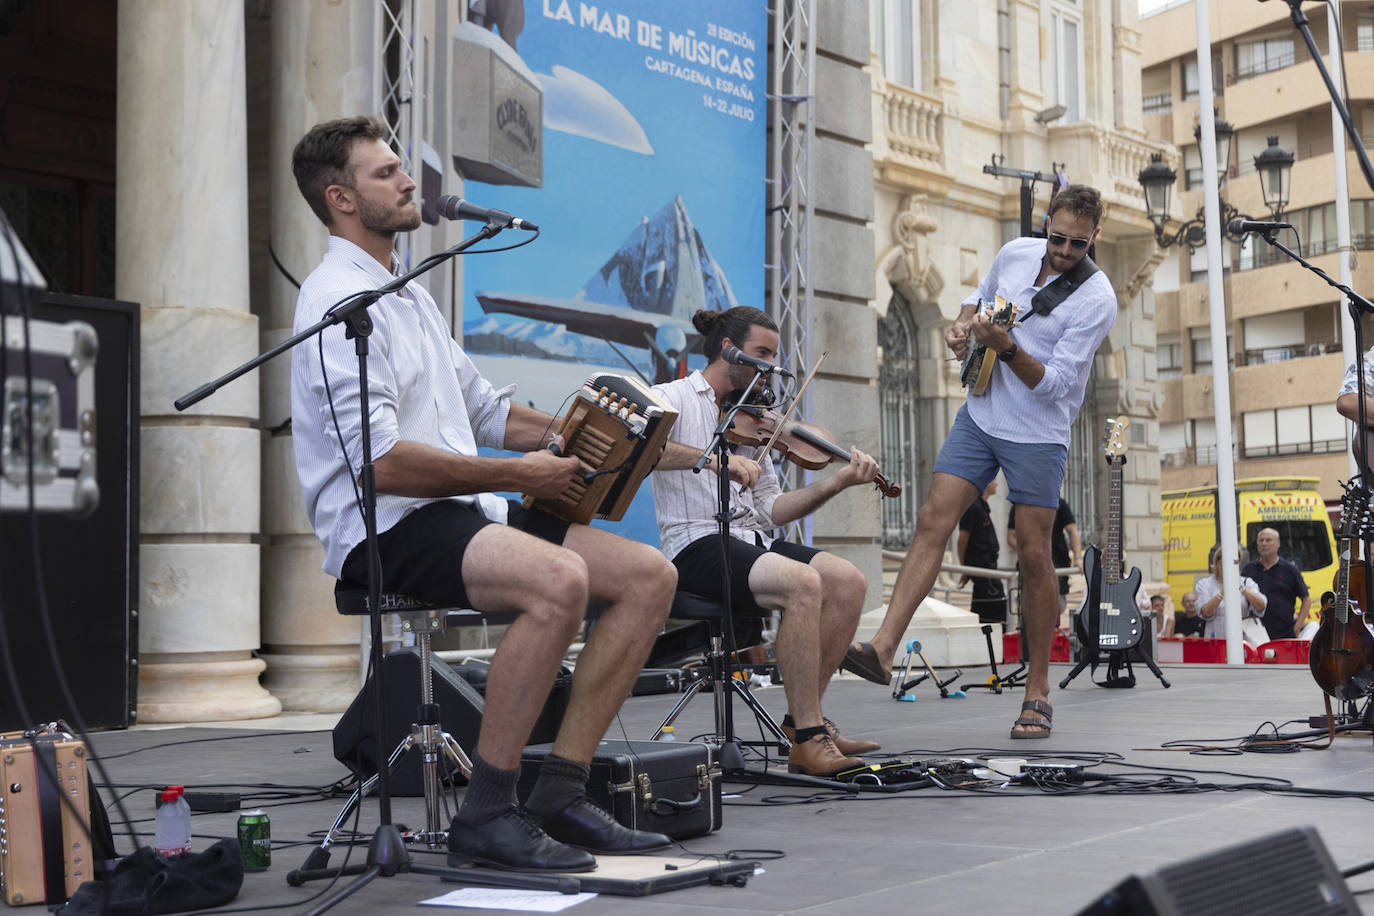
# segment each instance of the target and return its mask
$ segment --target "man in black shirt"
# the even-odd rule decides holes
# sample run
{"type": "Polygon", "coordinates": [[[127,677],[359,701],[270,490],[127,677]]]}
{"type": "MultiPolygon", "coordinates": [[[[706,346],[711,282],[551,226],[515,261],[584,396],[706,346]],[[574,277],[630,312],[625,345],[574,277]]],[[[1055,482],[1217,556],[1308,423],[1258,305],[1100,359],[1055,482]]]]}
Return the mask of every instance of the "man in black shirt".
{"type": "Polygon", "coordinates": [[[1308,588],[1295,564],[1279,556],[1280,536],[1274,528],[1263,528],[1256,536],[1258,558],[1245,565],[1240,573],[1254,580],[1267,600],[1262,621],[1270,639],[1289,639],[1295,637],[1294,624],[1296,599],[1301,598],[1300,617],[1305,620],[1310,609],[1310,596],[1308,588]]]}
{"type": "MultiPolygon", "coordinates": [[[[959,561],[962,565],[996,569],[1000,550],[999,541],[991,519],[988,499],[998,490],[995,477],[964,514],[959,521],[958,550],[959,561]]],[[[981,623],[1005,623],[1007,616],[1006,596],[1000,580],[981,577],[972,577],[973,589],[972,611],[978,614],[981,623]]],[[[959,585],[963,585],[970,577],[962,576],[959,585]]]]}
{"type": "Polygon", "coordinates": [[[1172,635],[1183,637],[1195,636],[1200,638],[1204,633],[1206,622],[1198,613],[1196,596],[1194,592],[1190,591],[1183,595],[1182,599],[1184,610],[1183,617],[1177,617],[1173,630],[1172,635]]]}
{"type": "MultiPolygon", "coordinates": [[[[1079,565],[1082,557],[1082,546],[1075,518],[1067,501],[1061,495],[1052,528],[1051,537],[1052,560],[1056,568],[1066,568],[1079,565]]],[[[1018,550],[1015,528],[1015,505],[1012,505],[1008,519],[1008,544],[1014,551],[1018,550]]],[[[1059,576],[1058,581],[1061,611],[1065,609],[1069,585],[1067,576],[1059,576]]]]}

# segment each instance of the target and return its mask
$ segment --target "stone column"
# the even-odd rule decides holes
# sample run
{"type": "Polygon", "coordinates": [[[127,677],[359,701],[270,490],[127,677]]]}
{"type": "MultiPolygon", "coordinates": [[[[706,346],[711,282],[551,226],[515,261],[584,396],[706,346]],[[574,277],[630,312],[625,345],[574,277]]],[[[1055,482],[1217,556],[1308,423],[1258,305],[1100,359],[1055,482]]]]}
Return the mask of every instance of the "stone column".
{"type": "Polygon", "coordinates": [[[249,312],[245,138],[244,3],[169,3],[158,0],[125,0],[119,4],[117,159],[117,295],[142,304],[141,376],[140,665],[138,717],[141,722],[200,721],[275,716],[281,705],[257,683],[264,664],[251,655],[259,644],[258,608],[259,548],[251,541],[259,526],[258,383],[251,374],[180,414],[172,401],[252,356],[257,350],[256,320],[249,312]]]}
{"type": "MultiPolygon", "coordinates": [[[[321,120],[372,113],[375,72],[374,9],[367,4],[293,0],[272,6],[270,28],[271,102],[267,160],[255,173],[266,186],[272,251],[299,282],[317,265],[326,247],[326,230],[301,197],[289,166],[292,150],[305,131],[321,120]]],[[[322,571],[323,551],[308,521],[295,469],[290,427],[264,439],[262,458],[263,560],[262,618],[266,685],[288,710],[339,711],[347,707],[359,689],[359,619],[342,617],[334,610],[333,579],[322,571]]],[[[268,348],[291,336],[297,288],[271,263],[266,239],[254,239],[260,286],[261,347],[268,348]]],[[[264,367],[262,375],[262,410],[265,426],[278,427],[290,414],[290,356],[284,355],[264,367]]]]}

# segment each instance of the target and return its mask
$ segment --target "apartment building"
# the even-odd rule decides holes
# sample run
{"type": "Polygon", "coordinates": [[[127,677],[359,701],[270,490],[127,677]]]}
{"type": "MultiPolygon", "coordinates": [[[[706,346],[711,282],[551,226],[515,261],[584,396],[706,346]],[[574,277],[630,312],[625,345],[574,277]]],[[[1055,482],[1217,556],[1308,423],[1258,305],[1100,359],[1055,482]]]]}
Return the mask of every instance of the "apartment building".
{"type": "MultiPolygon", "coordinates": [[[[1211,68],[1215,98],[1200,99],[1194,2],[1175,3],[1141,18],[1141,86],[1146,134],[1174,144],[1182,152],[1166,236],[1202,207],[1202,171],[1195,131],[1201,105],[1210,103],[1235,132],[1220,195],[1238,211],[1258,219],[1270,218],[1253,161],[1273,139],[1296,158],[1284,220],[1296,226],[1305,255],[1332,276],[1339,275],[1332,126],[1329,95],[1285,4],[1231,2],[1210,4],[1211,68]]],[[[1225,287],[1236,477],[1305,475],[1321,477],[1321,495],[1330,502],[1340,495],[1338,480],[1348,476],[1343,423],[1333,407],[1343,370],[1340,302],[1336,291],[1253,236],[1240,243],[1224,241],[1225,287]]],[[[1159,421],[1162,486],[1167,490],[1216,482],[1217,448],[1205,251],[1174,245],[1155,275],[1156,367],[1164,395],[1159,421]]],[[[1339,29],[1355,124],[1364,136],[1374,135],[1374,14],[1367,3],[1342,2],[1339,29]]],[[[1368,291],[1374,278],[1374,263],[1355,254],[1374,245],[1374,216],[1369,211],[1373,195],[1351,150],[1347,154],[1355,289],[1368,291]]],[[[1325,10],[1313,6],[1309,13],[1314,41],[1327,63],[1330,34],[1325,10]]]]}

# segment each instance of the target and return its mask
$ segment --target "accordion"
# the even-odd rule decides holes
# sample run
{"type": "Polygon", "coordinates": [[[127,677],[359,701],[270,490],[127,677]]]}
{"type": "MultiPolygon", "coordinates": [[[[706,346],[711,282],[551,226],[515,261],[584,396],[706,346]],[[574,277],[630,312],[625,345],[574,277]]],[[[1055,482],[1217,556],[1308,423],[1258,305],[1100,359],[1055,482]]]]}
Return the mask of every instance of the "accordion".
{"type": "Polygon", "coordinates": [[[573,402],[563,418],[559,433],[564,441],[563,454],[578,457],[594,470],[553,498],[524,497],[524,506],[537,508],[571,522],[584,524],[594,518],[616,521],[622,518],[640,485],[658,461],[678,412],[637,379],[613,374],[593,375],[575,394],[573,402]]]}
{"type": "Polygon", "coordinates": [[[33,732],[0,734],[0,894],[9,906],[39,903],[54,905],[66,901],[80,884],[95,877],[91,834],[85,744],[64,731],[60,724],[50,724],[33,732]]]}

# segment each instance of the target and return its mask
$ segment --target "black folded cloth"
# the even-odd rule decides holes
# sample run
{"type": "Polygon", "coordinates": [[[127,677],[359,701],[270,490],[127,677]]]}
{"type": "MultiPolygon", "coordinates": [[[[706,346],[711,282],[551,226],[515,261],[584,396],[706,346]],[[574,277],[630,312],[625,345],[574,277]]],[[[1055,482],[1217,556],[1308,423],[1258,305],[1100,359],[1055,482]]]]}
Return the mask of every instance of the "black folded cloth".
{"type": "Polygon", "coordinates": [[[228,903],[237,897],[245,873],[237,839],[220,839],[205,851],[165,857],[146,845],[119,861],[106,881],[88,881],[79,886],[69,901],[55,912],[61,916],[148,916],[208,908],[228,903]]]}

